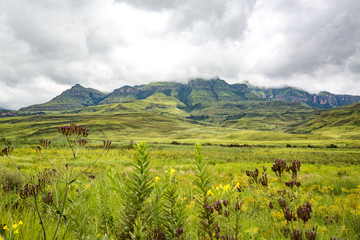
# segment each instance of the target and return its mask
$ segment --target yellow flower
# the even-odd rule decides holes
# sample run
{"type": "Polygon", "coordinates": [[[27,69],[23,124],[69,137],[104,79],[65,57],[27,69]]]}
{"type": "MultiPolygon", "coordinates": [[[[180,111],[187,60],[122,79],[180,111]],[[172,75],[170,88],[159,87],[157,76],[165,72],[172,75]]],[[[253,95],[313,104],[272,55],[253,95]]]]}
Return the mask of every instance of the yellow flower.
{"type": "Polygon", "coordinates": [[[211,190],[208,190],[207,193],[207,195],[213,195],[213,194],[211,190]]]}
{"type": "Polygon", "coordinates": [[[157,176],[156,178],[155,176],[155,182],[159,181],[161,178],[157,176]]]}
{"type": "Polygon", "coordinates": [[[9,230],[9,228],[5,225],[3,228],[3,230],[9,230]]]}
{"type": "Polygon", "coordinates": [[[15,230],[17,231],[14,231],[14,234],[18,234],[19,230],[15,230]]]}
{"type": "Polygon", "coordinates": [[[170,172],[171,174],[175,173],[175,169],[171,169],[170,172]]]}
{"type": "Polygon", "coordinates": [[[188,198],[185,197],[181,200],[185,200],[184,201],[188,198]]]}
{"type": "Polygon", "coordinates": [[[18,224],[21,225],[23,225],[23,222],[20,220],[18,224]]]}
{"type": "Polygon", "coordinates": [[[18,226],[18,224],[13,224],[12,227],[14,229],[16,229],[18,226]]]}
{"type": "Polygon", "coordinates": [[[224,191],[228,191],[230,189],[230,185],[228,184],[223,187],[224,191]]]}

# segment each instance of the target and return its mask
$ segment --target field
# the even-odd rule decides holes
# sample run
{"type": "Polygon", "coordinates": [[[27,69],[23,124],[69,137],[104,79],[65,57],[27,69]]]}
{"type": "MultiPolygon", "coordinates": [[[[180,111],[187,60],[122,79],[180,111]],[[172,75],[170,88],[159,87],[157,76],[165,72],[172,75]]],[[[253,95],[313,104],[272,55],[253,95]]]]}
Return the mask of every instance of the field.
{"type": "Polygon", "coordinates": [[[2,140],[15,146],[11,153],[4,151],[1,160],[0,181],[2,186],[0,206],[0,236],[4,239],[237,239],[335,239],[360,239],[360,150],[355,141],[325,138],[321,136],[301,135],[291,139],[290,134],[252,131],[244,131],[211,127],[197,127],[196,132],[186,129],[185,122],[174,131],[188,131],[188,138],[168,138],[158,130],[159,136],[151,140],[149,132],[136,139],[126,127],[122,128],[126,133],[120,139],[117,134],[109,136],[117,139],[110,145],[102,146],[101,137],[110,135],[111,131],[103,132],[93,124],[98,119],[89,117],[88,121],[93,128],[85,146],[74,135],[86,137],[81,131],[67,137],[55,132],[53,126],[55,122],[42,125],[44,133],[48,134],[53,143],[36,144],[35,138],[42,135],[20,128],[22,118],[14,125],[9,125],[8,138],[2,140]],[[21,141],[20,131],[31,136],[29,141],[21,141]],[[148,145],[134,143],[142,140],[149,141],[148,145]],[[276,159],[284,159],[286,165],[280,161],[273,166],[276,159]],[[192,144],[197,141],[204,143],[201,147],[192,144]],[[218,134],[223,130],[221,137],[210,137],[218,134]],[[201,133],[200,138],[192,137],[201,133]]]}

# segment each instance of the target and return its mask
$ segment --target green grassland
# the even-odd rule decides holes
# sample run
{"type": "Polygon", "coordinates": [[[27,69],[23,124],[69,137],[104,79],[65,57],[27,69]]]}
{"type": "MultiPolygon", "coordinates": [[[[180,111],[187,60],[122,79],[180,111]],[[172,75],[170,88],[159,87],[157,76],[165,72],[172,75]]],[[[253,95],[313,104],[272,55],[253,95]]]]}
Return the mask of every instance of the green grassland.
{"type": "MultiPolygon", "coordinates": [[[[267,130],[263,131],[248,129],[233,128],[233,126],[227,127],[222,127],[214,124],[186,119],[185,117],[181,118],[173,114],[174,111],[182,111],[175,107],[176,102],[168,103],[174,107],[162,108],[149,102],[142,104],[142,107],[149,108],[145,111],[135,111],[132,107],[140,102],[130,103],[111,104],[101,108],[94,106],[82,109],[79,113],[56,114],[3,118],[0,119],[0,127],[1,137],[9,140],[14,143],[27,144],[35,143],[42,138],[54,138],[55,142],[57,138],[57,128],[72,122],[87,126],[91,133],[91,138],[98,140],[105,139],[110,139],[116,142],[125,143],[131,140],[138,141],[165,143],[170,143],[174,141],[181,143],[193,143],[230,144],[267,145],[273,146],[278,145],[284,146],[288,144],[299,146],[305,146],[309,145],[318,146],[327,146],[331,144],[335,144],[341,146],[359,146],[359,140],[353,137],[357,132],[359,128],[352,128],[351,134],[340,128],[330,128],[326,131],[315,134],[294,134],[267,130]]],[[[250,125],[255,127],[256,121],[248,119],[250,125]]]]}
{"type": "MultiPolygon", "coordinates": [[[[300,220],[290,223],[292,227],[306,231],[314,228],[316,239],[328,239],[335,236],[345,239],[357,239],[359,235],[359,218],[360,154],[360,149],[338,148],[316,148],[252,147],[240,147],[202,146],[202,153],[209,175],[208,201],[212,202],[217,200],[228,199],[231,204],[228,208],[231,216],[228,220],[224,215],[219,215],[215,212],[213,216],[221,227],[222,235],[227,231],[234,235],[235,217],[233,207],[234,201],[241,201],[241,210],[239,214],[239,232],[238,239],[292,239],[282,234],[282,229],[290,226],[277,202],[277,192],[285,190],[293,196],[289,206],[295,209],[300,204],[311,202],[312,206],[311,220],[303,224],[300,220]],[[272,163],[278,158],[282,158],[289,163],[298,159],[302,163],[298,179],[301,183],[301,188],[292,190],[284,185],[285,181],[291,181],[290,175],[286,174],[280,179],[271,170],[272,163]],[[262,169],[264,165],[267,169],[269,184],[266,188],[256,184],[245,174],[246,170],[262,169]],[[274,210],[268,207],[270,200],[275,205],[274,210]],[[238,184],[243,188],[242,192],[237,191],[238,184]]],[[[120,233],[123,207],[121,207],[127,197],[122,194],[123,183],[132,170],[132,162],[137,153],[130,144],[114,143],[108,153],[101,157],[85,176],[76,181],[70,189],[68,207],[66,211],[67,221],[60,225],[59,234],[68,239],[121,239],[120,233]],[[97,177],[92,180],[86,177],[90,174],[97,177]]],[[[152,182],[154,190],[144,206],[150,215],[157,203],[166,204],[166,200],[159,198],[162,190],[169,187],[168,182],[169,176],[177,188],[177,206],[188,219],[182,225],[184,239],[211,239],[205,235],[197,236],[197,224],[199,220],[197,204],[196,169],[194,158],[194,146],[166,144],[150,144],[148,148],[150,161],[150,176],[159,179],[152,182]]],[[[56,166],[59,171],[66,171],[65,164],[71,164],[72,154],[69,149],[60,145],[55,145],[40,154],[36,152],[34,147],[16,147],[9,158],[1,158],[0,184],[10,181],[19,188],[26,182],[14,166],[13,161],[27,176],[56,166]]],[[[34,207],[31,199],[20,200],[15,189],[12,193],[1,191],[0,209],[1,223],[10,229],[0,231],[0,235],[12,239],[42,239],[42,229],[35,214],[28,214],[29,208],[34,207]]],[[[85,169],[102,151],[101,142],[89,140],[89,147],[81,148],[74,164],[74,172],[78,173],[85,169]]],[[[57,215],[44,205],[43,219],[49,238],[55,230],[57,215]]],[[[159,224],[163,220],[153,217],[141,223],[149,229],[143,229],[145,237],[136,239],[147,239],[153,229],[151,224],[159,224]]],[[[49,191],[55,191],[54,187],[62,188],[60,182],[59,185],[49,185],[49,191]]],[[[166,229],[165,225],[158,225],[159,229],[166,229]]]]}

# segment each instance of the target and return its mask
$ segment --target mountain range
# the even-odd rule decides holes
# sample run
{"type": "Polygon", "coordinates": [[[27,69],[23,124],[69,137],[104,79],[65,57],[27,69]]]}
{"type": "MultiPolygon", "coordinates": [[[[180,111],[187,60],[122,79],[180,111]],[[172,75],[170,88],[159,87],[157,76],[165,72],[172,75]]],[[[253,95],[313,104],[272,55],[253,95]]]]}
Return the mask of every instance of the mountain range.
{"type": "Polygon", "coordinates": [[[131,138],[140,140],[165,141],[196,141],[200,139],[212,139],[221,142],[245,140],[268,141],[303,141],[307,139],[326,143],[327,139],[337,139],[338,143],[346,139],[349,143],[359,140],[360,128],[360,96],[338,95],[327,92],[312,94],[302,90],[290,87],[278,88],[262,88],[244,84],[229,84],[223,80],[217,78],[208,80],[200,79],[194,79],[185,84],[174,82],[157,82],[141,85],[121,87],[108,94],[103,93],[95,89],[84,87],[78,84],[60,94],[47,103],[38,104],[23,108],[18,111],[0,111],[0,132],[17,139],[33,139],[55,133],[58,125],[73,122],[88,125],[97,136],[110,137],[120,141],[131,138]],[[11,118],[15,116],[22,116],[18,118],[11,118]]]}
{"type": "Polygon", "coordinates": [[[161,94],[179,101],[179,108],[183,108],[188,112],[207,108],[222,102],[232,103],[247,102],[268,102],[277,101],[293,103],[297,103],[305,107],[324,109],[329,109],[350,104],[355,103],[360,101],[360,96],[344,95],[338,95],[327,92],[321,92],[318,94],[312,94],[305,91],[290,87],[278,88],[262,88],[251,86],[244,84],[229,84],[225,81],[218,78],[209,80],[199,79],[190,80],[187,84],[172,82],[158,82],[145,85],[129,86],[124,86],[115,90],[109,94],[105,94],[97,90],[90,88],[86,88],[78,84],[65,91],[47,103],[34,105],[20,109],[20,112],[63,111],[69,111],[89,106],[109,104],[146,99],[155,94],[161,94]]]}

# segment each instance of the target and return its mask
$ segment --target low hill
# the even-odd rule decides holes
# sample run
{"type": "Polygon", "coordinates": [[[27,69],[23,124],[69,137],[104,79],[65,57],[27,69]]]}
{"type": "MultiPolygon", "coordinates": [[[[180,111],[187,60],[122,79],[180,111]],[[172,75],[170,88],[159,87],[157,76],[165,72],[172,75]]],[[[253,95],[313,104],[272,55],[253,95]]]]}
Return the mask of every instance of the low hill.
{"type": "MultiPolygon", "coordinates": [[[[40,139],[46,138],[55,142],[64,141],[64,139],[58,132],[57,128],[72,123],[88,126],[89,132],[89,136],[88,140],[100,144],[103,139],[108,139],[113,141],[113,145],[119,144],[127,144],[132,140],[136,142],[143,141],[153,143],[182,143],[186,144],[193,143],[228,144],[253,144],[280,145],[284,146],[288,143],[304,145],[306,143],[324,144],[330,138],[298,134],[291,134],[278,132],[247,130],[228,128],[203,124],[196,121],[176,118],[169,115],[162,115],[151,112],[134,112],[129,111],[121,113],[117,112],[105,114],[101,112],[54,114],[0,118],[0,131],[4,140],[12,142],[12,145],[16,147],[26,144],[38,144],[40,139]]],[[[116,104],[103,105],[106,107],[115,106],[116,104]]],[[[98,106],[92,106],[87,109],[93,108],[98,106]]]]}
{"type": "Polygon", "coordinates": [[[71,88],[65,91],[47,103],[34,105],[20,109],[19,112],[33,112],[60,111],[73,110],[75,109],[98,104],[105,98],[105,94],[97,90],[90,88],[86,88],[78,84],[77,84],[71,88]]]}
{"type": "Polygon", "coordinates": [[[90,113],[113,114],[117,113],[136,112],[148,112],[155,113],[161,115],[172,115],[172,117],[182,119],[190,114],[182,110],[186,107],[181,101],[174,97],[168,96],[162,93],[155,93],[147,98],[139,100],[124,100],[123,102],[119,103],[105,104],[87,107],[72,111],[68,112],[71,113],[83,114],[90,113]]]}
{"type": "Polygon", "coordinates": [[[335,137],[343,137],[355,139],[360,139],[360,103],[356,103],[324,112],[320,115],[312,120],[305,123],[300,124],[289,129],[286,131],[290,133],[303,134],[312,134],[325,135],[335,137]]]}

